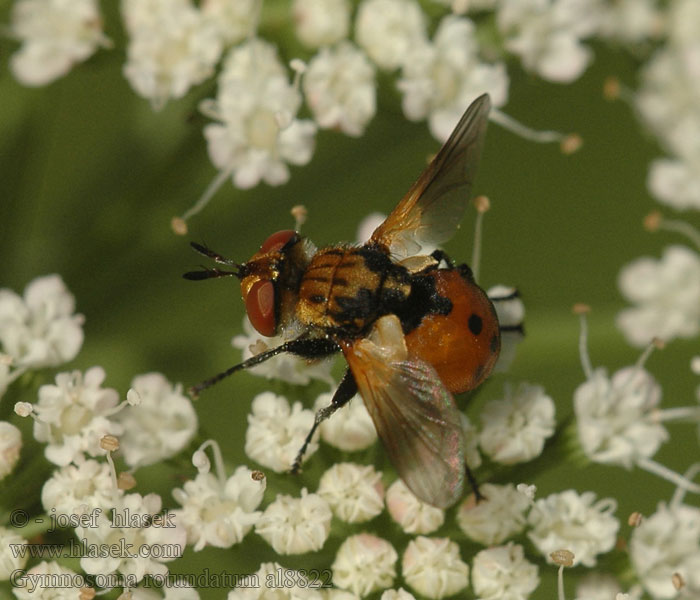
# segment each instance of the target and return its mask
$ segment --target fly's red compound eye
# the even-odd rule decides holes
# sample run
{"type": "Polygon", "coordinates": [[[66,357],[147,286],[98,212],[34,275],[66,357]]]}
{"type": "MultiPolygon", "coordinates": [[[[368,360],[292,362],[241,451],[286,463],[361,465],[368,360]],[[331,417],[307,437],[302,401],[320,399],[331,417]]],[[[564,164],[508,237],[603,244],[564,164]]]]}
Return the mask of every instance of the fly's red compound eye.
{"type": "Polygon", "coordinates": [[[247,314],[252,325],[259,333],[267,337],[273,336],[276,330],[275,307],[275,297],[274,286],[272,282],[268,280],[258,280],[251,287],[245,299],[245,303],[247,314]]]}
{"type": "Polygon", "coordinates": [[[262,245],[260,249],[260,253],[264,253],[278,251],[291,239],[297,234],[294,230],[281,230],[269,236],[262,245]]]}

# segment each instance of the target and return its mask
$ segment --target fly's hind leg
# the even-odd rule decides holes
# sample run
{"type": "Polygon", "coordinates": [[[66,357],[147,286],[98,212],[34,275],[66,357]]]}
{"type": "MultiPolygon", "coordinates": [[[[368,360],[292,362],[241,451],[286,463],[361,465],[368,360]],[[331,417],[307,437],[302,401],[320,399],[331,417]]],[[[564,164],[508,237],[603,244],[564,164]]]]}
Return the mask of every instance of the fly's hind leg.
{"type": "Polygon", "coordinates": [[[352,397],[357,393],[357,385],[353,375],[348,369],[335,392],[329,405],[318,410],[315,415],[314,423],[296,457],[290,471],[294,474],[299,473],[304,455],[319,425],[333,414],[337,410],[349,402],[352,397]]]}

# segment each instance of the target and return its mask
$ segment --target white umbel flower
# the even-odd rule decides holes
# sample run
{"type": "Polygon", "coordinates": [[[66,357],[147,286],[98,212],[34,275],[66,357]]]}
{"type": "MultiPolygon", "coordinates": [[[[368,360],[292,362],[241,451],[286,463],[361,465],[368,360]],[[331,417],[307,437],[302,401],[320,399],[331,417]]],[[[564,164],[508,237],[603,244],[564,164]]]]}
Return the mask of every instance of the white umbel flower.
{"type": "Polygon", "coordinates": [[[418,593],[430,599],[440,599],[447,596],[451,596],[465,589],[468,584],[469,566],[460,558],[458,545],[446,538],[431,538],[420,536],[409,542],[402,558],[402,574],[407,584],[418,593]]]}
{"type": "Polygon", "coordinates": [[[601,11],[599,33],[602,37],[615,39],[625,43],[640,43],[657,36],[662,30],[661,14],[656,5],[655,0],[618,0],[608,3],[604,3],[597,9],[601,11]]]}
{"type": "Polygon", "coordinates": [[[365,596],[373,592],[390,587],[393,583],[396,576],[396,563],[398,556],[392,545],[387,541],[367,533],[363,533],[347,538],[339,548],[332,566],[334,585],[349,590],[358,595],[365,596]]]}
{"type": "Polygon", "coordinates": [[[140,396],[140,402],[134,406],[128,405],[115,417],[124,427],[124,433],[120,445],[126,463],[133,468],[153,464],[176,455],[189,444],[198,428],[198,419],[190,399],[183,394],[181,384],[172,384],[161,373],[148,373],[134,378],[131,383],[131,388],[140,396]]]}
{"type": "Polygon", "coordinates": [[[502,543],[510,537],[517,535],[522,532],[527,521],[526,514],[530,504],[528,498],[511,484],[501,485],[485,483],[481,485],[479,489],[484,499],[476,503],[473,496],[464,501],[459,507],[457,514],[457,522],[461,529],[468,537],[484,545],[493,545],[502,543]]]}
{"type": "Polygon", "coordinates": [[[75,313],[75,300],[59,275],[50,275],[35,279],[27,285],[22,298],[9,289],[0,289],[0,341],[4,352],[12,357],[15,366],[28,368],[36,368],[60,365],[73,359],[81,348],[83,340],[83,316],[75,313]]]}
{"type": "Polygon", "coordinates": [[[17,534],[16,531],[4,527],[0,527],[0,581],[8,581],[13,573],[19,569],[23,569],[26,564],[29,557],[29,552],[22,553],[18,551],[12,552],[13,548],[20,551],[20,547],[26,544],[26,540],[17,534]]]}
{"type": "Polygon", "coordinates": [[[610,551],[614,546],[620,522],[613,515],[617,505],[613,499],[597,500],[594,492],[585,492],[580,495],[573,490],[567,490],[536,501],[530,512],[528,520],[530,528],[528,536],[539,551],[551,563],[550,553],[562,549],[568,550],[574,554],[574,564],[582,564],[588,567],[595,566],[598,554],[610,551]]]}
{"type": "Polygon", "coordinates": [[[183,508],[175,511],[179,522],[184,526],[187,532],[187,543],[193,545],[196,552],[207,546],[228,548],[235,544],[240,543],[258,521],[262,513],[256,510],[262,501],[266,485],[266,479],[254,478],[251,470],[244,466],[239,466],[233,475],[222,481],[211,472],[200,472],[194,479],[185,483],[183,487],[174,489],[172,493],[173,497],[183,508]]]}
{"type": "Polygon", "coordinates": [[[47,459],[57,465],[64,466],[76,461],[87,454],[93,457],[106,454],[98,442],[106,435],[120,436],[123,432],[123,426],[110,418],[119,402],[118,394],[115,389],[101,387],[105,377],[105,371],[100,367],[92,367],[86,371],[84,377],[78,370],[71,373],[60,373],[55,377],[56,385],[42,385],[38,392],[39,399],[33,408],[37,418],[34,423],[34,437],[40,442],[47,443],[45,454],[47,459]]]}
{"type": "Polygon", "coordinates": [[[22,445],[22,439],[20,430],[11,423],[4,421],[0,421],[0,481],[13,470],[19,458],[22,445]]]}
{"type": "Polygon", "coordinates": [[[66,567],[54,561],[49,562],[43,561],[27,571],[17,584],[13,584],[13,593],[18,600],[80,600],[83,596],[81,591],[89,586],[85,577],[66,567]],[[61,583],[57,587],[56,583],[61,583]]]}
{"type": "MultiPolygon", "coordinates": [[[[246,433],[245,451],[248,456],[263,466],[269,468],[278,473],[289,471],[295,458],[314,422],[314,414],[311,410],[303,409],[301,403],[295,402],[291,408],[287,399],[269,392],[263,392],[255,397],[252,403],[251,412],[248,416],[248,427],[246,433]]],[[[306,459],[318,449],[318,442],[312,441],[309,445],[304,458],[306,459]]]]}
{"type": "Polygon", "coordinates": [[[678,592],[672,584],[672,575],[677,572],[683,579],[686,585],[684,592],[688,598],[700,597],[700,509],[679,503],[660,503],[655,513],[644,519],[641,524],[632,531],[629,546],[629,551],[632,564],[639,580],[653,598],[660,599],[676,598],[678,592]]]}
{"type": "Polygon", "coordinates": [[[625,309],[617,315],[617,325],[623,332],[629,343],[639,347],[647,345],[654,337],[667,341],[677,337],[690,338],[700,334],[700,257],[698,253],[682,246],[671,246],[666,248],[660,261],[647,257],[640,258],[625,266],[620,272],[617,283],[623,295],[636,306],[625,309]]]}
{"type": "Polygon", "coordinates": [[[321,550],[330,532],[330,525],[332,514],[329,504],[319,494],[310,494],[303,488],[301,497],[296,498],[286,495],[279,495],[265,510],[255,526],[255,532],[268,542],[277,553],[282,555],[299,554],[321,550]]]}
{"type": "Polygon", "coordinates": [[[402,480],[398,479],[388,489],[386,495],[386,502],[388,511],[394,521],[401,527],[404,532],[414,534],[426,534],[433,533],[444,523],[445,511],[421,501],[409,490],[402,480]]]}
{"type": "Polygon", "coordinates": [[[138,94],[150,100],[154,109],[158,110],[171,98],[181,98],[194,85],[200,83],[213,74],[214,67],[221,55],[223,49],[218,27],[188,0],[122,0],[122,14],[129,41],[127,49],[127,61],[123,69],[124,74],[132,87],[138,94]]]}
{"type": "Polygon", "coordinates": [[[203,111],[218,122],[206,126],[204,131],[211,160],[222,173],[231,173],[234,185],[242,189],[252,188],[262,180],[271,185],[280,185],[287,182],[290,176],[287,163],[301,165],[308,163],[313,153],[316,126],[312,121],[295,118],[301,102],[301,93],[291,84],[273,46],[256,38],[232,49],[225,60],[218,82],[217,99],[203,102],[203,111]]]}
{"type": "Polygon", "coordinates": [[[32,86],[45,85],[68,73],[74,64],[85,61],[102,45],[107,45],[108,41],[102,31],[102,21],[97,0],[19,0],[13,4],[11,28],[12,35],[22,42],[20,49],[11,57],[10,66],[14,75],[23,85],[32,86]]]}
{"type": "Polygon", "coordinates": [[[292,7],[292,13],[297,36],[302,43],[308,47],[313,48],[332,45],[346,38],[349,32],[351,7],[348,0],[294,0],[292,7]]]}
{"type": "Polygon", "coordinates": [[[174,520],[172,514],[164,516],[160,525],[137,526],[130,520],[135,517],[139,521],[151,515],[156,515],[161,512],[162,504],[161,498],[155,494],[142,495],[138,494],[129,494],[122,497],[112,516],[112,521],[104,512],[98,515],[95,526],[75,528],[78,538],[86,542],[86,552],[80,561],[81,568],[87,573],[104,575],[117,572],[123,575],[134,577],[138,582],[147,574],[163,576],[169,572],[165,564],[181,556],[185,549],[186,539],[185,529],[174,520]],[[129,550],[109,554],[115,555],[102,556],[99,549],[113,545],[129,550]],[[90,553],[90,548],[97,549],[99,551],[90,553]]]}
{"type": "Polygon", "coordinates": [[[403,65],[412,46],[424,42],[426,38],[426,28],[425,17],[419,4],[413,0],[363,0],[358,9],[355,26],[355,37],[357,42],[380,68],[387,70],[393,70],[403,65]]]}
{"type": "Polygon", "coordinates": [[[527,600],[539,584],[538,567],[524,558],[523,546],[510,542],[506,545],[491,548],[480,551],[473,559],[471,578],[474,591],[479,600],[527,600]]]}
{"type": "Polygon", "coordinates": [[[356,137],[362,135],[367,124],[376,112],[376,93],[375,70],[364,53],[349,41],[345,41],[332,48],[323,48],[312,58],[304,75],[303,85],[306,101],[312,112],[315,120],[321,128],[336,129],[348,135],[356,137]]]}
{"type": "MultiPolygon", "coordinates": [[[[248,373],[268,379],[273,379],[296,385],[306,385],[312,380],[319,380],[334,386],[334,381],[330,374],[333,362],[331,358],[310,362],[290,353],[282,353],[262,363],[246,370],[248,373]]],[[[242,351],[241,361],[246,360],[258,353],[278,346],[287,341],[281,336],[262,339],[261,335],[253,328],[248,318],[244,316],[243,321],[244,334],[235,336],[232,340],[232,345],[242,351]]]]}
{"type": "Polygon", "coordinates": [[[598,23],[598,10],[591,10],[589,2],[578,0],[503,0],[498,10],[497,17],[498,26],[505,37],[505,45],[507,49],[520,57],[526,69],[534,71],[545,79],[563,83],[574,81],[582,74],[592,58],[592,52],[580,42],[597,31],[598,23]]]}
{"type": "Polygon", "coordinates": [[[80,514],[83,508],[89,511],[98,508],[106,511],[113,506],[115,490],[109,465],[92,459],[80,460],[75,464],[70,464],[56,470],[48,480],[43,485],[41,494],[42,504],[46,511],[69,515],[80,514]]]}
{"type": "MultiPolygon", "coordinates": [[[[337,411],[329,418],[322,422],[319,428],[324,442],[344,452],[354,452],[367,449],[375,443],[377,439],[376,429],[363,401],[359,395],[355,395],[346,405],[337,411]]],[[[323,393],[317,398],[314,407],[316,411],[330,405],[333,393],[323,393]]]]}
{"type": "Polygon", "coordinates": [[[493,461],[505,464],[513,464],[530,460],[541,454],[546,439],[554,433],[555,423],[555,410],[554,403],[541,386],[521,383],[513,394],[507,385],[504,399],[492,400],[485,405],[480,415],[483,427],[479,439],[481,448],[493,461]]]}
{"type": "Polygon", "coordinates": [[[656,197],[658,201],[677,210],[695,209],[700,211],[700,151],[697,160],[687,160],[679,158],[668,158],[654,160],[650,166],[647,181],[648,188],[652,195],[656,197]]]}
{"type": "Polygon", "coordinates": [[[596,369],[590,378],[578,387],[574,394],[574,406],[579,439],[584,452],[592,461],[609,464],[617,464],[629,469],[641,458],[650,458],[655,454],[661,444],[668,439],[668,432],[655,417],[661,398],[661,388],[652,376],[642,368],[633,366],[621,369],[610,378],[603,368],[596,369]]]}
{"type": "Polygon", "coordinates": [[[322,475],[319,483],[318,494],[327,501],[336,517],[348,523],[359,523],[368,521],[381,513],[384,507],[383,495],[385,490],[381,480],[382,473],[378,472],[370,465],[360,465],[352,463],[336,463],[322,475]]]}
{"type": "Polygon", "coordinates": [[[431,134],[441,142],[445,142],[469,104],[484,92],[489,92],[493,106],[499,107],[506,103],[508,92],[508,77],[503,63],[491,65],[478,60],[478,47],[474,25],[469,19],[449,15],[441,20],[432,43],[417,43],[408,48],[398,86],[403,94],[402,104],[404,113],[411,120],[428,119],[431,134]]]}
{"type": "Polygon", "coordinates": [[[254,32],[256,24],[256,19],[261,4],[261,0],[200,0],[200,7],[203,17],[214,25],[218,29],[218,34],[225,45],[229,46],[238,43],[254,32]]]}
{"type": "Polygon", "coordinates": [[[320,600],[324,599],[321,592],[313,587],[326,582],[319,579],[311,580],[306,576],[306,572],[293,570],[276,563],[262,563],[257,572],[252,575],[242,578],[240,585],[228,593],[227,600],[320,600]]]}

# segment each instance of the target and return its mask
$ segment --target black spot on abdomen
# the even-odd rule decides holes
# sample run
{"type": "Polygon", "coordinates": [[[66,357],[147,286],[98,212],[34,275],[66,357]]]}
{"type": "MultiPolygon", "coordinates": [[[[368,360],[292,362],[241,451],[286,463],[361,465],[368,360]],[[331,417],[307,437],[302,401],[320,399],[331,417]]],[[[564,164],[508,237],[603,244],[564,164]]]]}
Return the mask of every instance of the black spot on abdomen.
{"type": "Polygon", "coordinates": [[[468,325],[469,329],[473,335],[478,336],[481,332],[483,328],[483,319],[478,315],[474,313],[469,317],[468,321],[468,325]]]}

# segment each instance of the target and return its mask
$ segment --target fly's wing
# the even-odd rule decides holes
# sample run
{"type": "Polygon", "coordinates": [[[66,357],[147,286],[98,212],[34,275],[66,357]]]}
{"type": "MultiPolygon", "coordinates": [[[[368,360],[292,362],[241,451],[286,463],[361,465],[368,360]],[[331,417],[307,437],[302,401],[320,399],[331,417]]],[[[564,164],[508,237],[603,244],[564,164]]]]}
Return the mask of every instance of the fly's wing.
{"type": "Polygon", "coordinates": [[[438,245],[450,239],[461,221],[468,202],[473,181],[485,134],[490,106],[490,99],[486,93],[475,100],[468,108],[445,144],[389,216],[373,233],[370,241],[387,249],[399,260],[418,253],[425,245],[438,245]]]}
{"type": "Polygon", "coordinates": [[[375,346],[366,340],[360,340],[343,351],[374,424],[393,465],[409,489],[422,501],[440,508],[448,508],[460,499],[464,489],[465,467],[461,420],[454,399],[439,378],[433,367],[427,363],[417,359],[389,360],[381,347],[375,346]]]}

